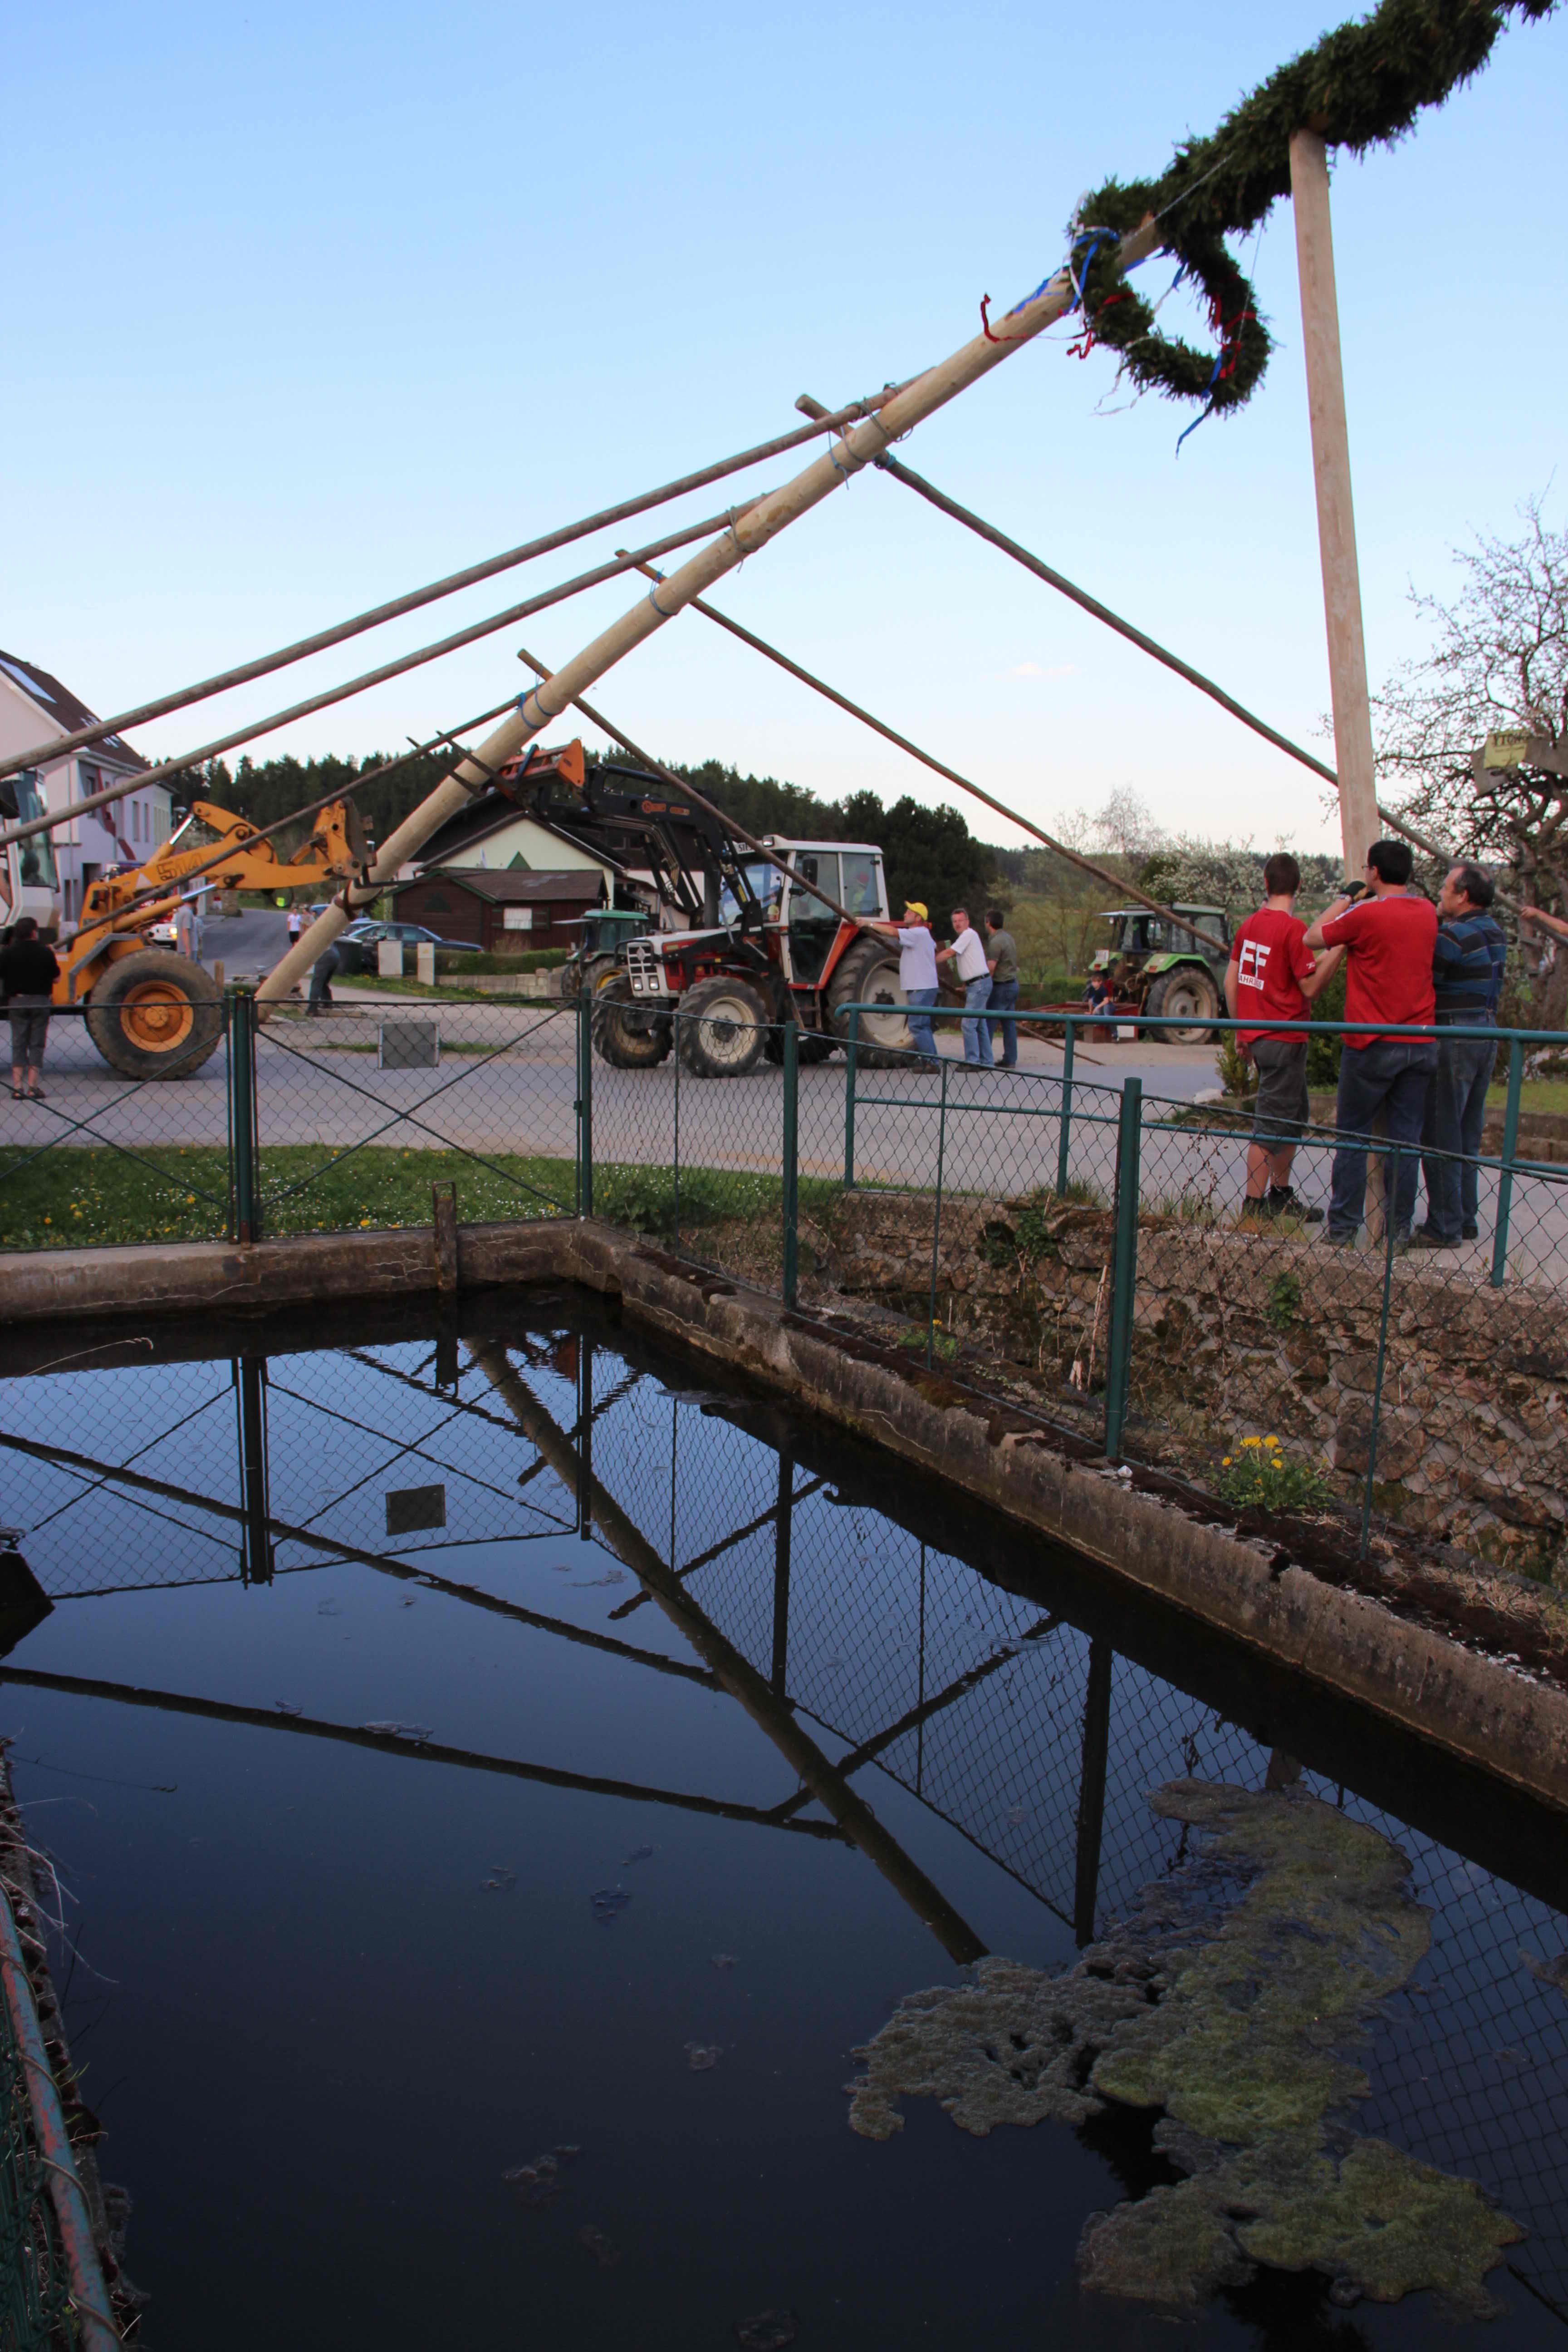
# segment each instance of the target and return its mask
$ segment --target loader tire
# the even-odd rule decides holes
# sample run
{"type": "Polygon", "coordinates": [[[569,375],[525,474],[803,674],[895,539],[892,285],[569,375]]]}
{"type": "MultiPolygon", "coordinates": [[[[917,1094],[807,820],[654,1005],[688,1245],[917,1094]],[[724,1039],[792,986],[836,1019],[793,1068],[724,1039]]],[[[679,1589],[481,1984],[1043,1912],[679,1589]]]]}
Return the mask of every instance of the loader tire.
{"type": "Polygon", "coordinates": [[[1150,986],[1142,1009],[1145,1013],[1191,1021],[1191,1024],[1152,1032],[1155,1041],[1189,1045],[1207,1043],[1216,1034],[1209,1024],[1220,1015],[1221,1003],[1218,988],[1207,970],[1186,964],[1159,975],[1150,986]]]}
{"type": "Polygon", "coordinates": [[[89,1035],[106,1062],[120,1074],[137,1078],[177,1078],[193,1075],[212,1055],[223,1034],[222,1004],[216,982],[202,965],[187,958],[159,950],[138,951],[115,960],[92,988],[85,1018],[89,1035]]]}
{"type": "Polygon", "coordinates": [[[746,981],[717,973],[688,989],[680,1002],[679,1052],[682,1066],[694,1076],[710,1078],[742,1076],[755,1068],[769,1034],[769,1010],[761,993],[746,981]]]}
{"type": "Polygon", "coordinates": [[[668,1013],[647,1007],[633,999],[629,982],[624,975],[606,980],[591,999],[591,1033],[595,1051],[609,1066],[625,1070],[656,1067],[668,1058],[671,1049],[673,1024],[668,1013]]]}
{"type": "Polygon", "coordinates": [[[847,951],[834,972],[828,990],[828,1016],[837,1037],[847,1041],[851,1017],[843,1008],[856,1004],[887,1007],[887,1011],[860,1012],[858,1029],[858,1061],[862,1067],[901,1066],[914,1049],[905,1011],[906,998],[899,979],[898,946],[868,935],[847,951]]]}

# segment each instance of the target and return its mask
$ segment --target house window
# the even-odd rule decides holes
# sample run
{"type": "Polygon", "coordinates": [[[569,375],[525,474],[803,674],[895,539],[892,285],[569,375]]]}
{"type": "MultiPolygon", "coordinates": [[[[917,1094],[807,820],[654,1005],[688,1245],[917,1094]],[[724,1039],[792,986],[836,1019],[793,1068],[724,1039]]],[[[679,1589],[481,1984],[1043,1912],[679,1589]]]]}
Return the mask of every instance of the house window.
{"type": "Polygon", "coordinates": [[[531,930],[534,928],[535,908],[529,907],[508,906],[503,908],[503,929],[515,931],[531,930]]]}

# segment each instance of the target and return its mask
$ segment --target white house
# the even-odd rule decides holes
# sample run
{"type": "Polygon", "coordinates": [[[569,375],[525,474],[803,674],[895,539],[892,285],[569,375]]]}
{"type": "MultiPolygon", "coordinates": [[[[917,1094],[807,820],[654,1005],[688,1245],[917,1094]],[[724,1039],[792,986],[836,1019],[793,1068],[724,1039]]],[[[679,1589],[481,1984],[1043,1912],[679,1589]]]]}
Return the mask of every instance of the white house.
{"type": "MultiPolygon", "coordinates": [[[[87,812],[26,845],[40,860],[39,880],[58,887],[61,925],[75,924],[85,887],[108,867],[140,865],[171,834],[172,797],[166,785],[137,786],[149,763],[118,735],[53,761],[42,756],[36,763],[45,810],[53,814],[124,779],[125,795],[97,812],[87,812]]],[[[0,757],[11,757],[92,723],[95,714],[49,673],[19,657],[0,651],[0,757]]]]}

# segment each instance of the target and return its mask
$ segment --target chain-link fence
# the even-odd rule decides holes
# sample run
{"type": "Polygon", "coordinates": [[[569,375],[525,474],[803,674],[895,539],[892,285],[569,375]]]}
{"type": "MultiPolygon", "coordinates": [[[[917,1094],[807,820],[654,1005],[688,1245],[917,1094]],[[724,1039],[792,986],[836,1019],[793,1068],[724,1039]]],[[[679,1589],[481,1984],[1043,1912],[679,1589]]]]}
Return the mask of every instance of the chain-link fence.
{"type": "MultiPolygon", "coordinates": [[[[1033,1031],[1050,1058],[1041,1066],[996,1067],[862,1042],[855,1013],[847,1045],[789,1024],[755,1024],[721,1003],[697,1015],[661,1011],[608,1039],[595,1004],[352,1000],[258,1018],[253,996],[235,989],[212,1013],[217,1028],[178,1045],[190,1071],[175,1084],[114,1071],[80,1013],[68,1016],[44,1100],[16,1105],[0,1157],[0,1231],[14,1246],[268,1235],[429,1223],[432,1182],[453,1182],[460,1221],[595,1213],[731,1277],[871,1325],[881,1341],[1044,1410],[1116,1459],[1127,1453],[1211,1485],[1234,1505],[1352,1511],[1365,1549],[1377,1514],[1529,1573],[1552,1575],[1568,1542],[1559,1305],[1568,1276],[1568,1168],[1521,1128],[1526,1033],[1500,1032],[1508,1093],[1489,1149],[1468,1157],[1309,1124],[1254,1124],[1234,1103],[1161,1100],[1111,1083],[1107,1024],[1060,1017],[1033,1031]]],[[[1425,1049],[1436,1058],[1468,1034],[1451,1028],[1425,1049]]]]}
{"type": "Polygon", "coordinates": [[[0,1120],[0,1247],[26,1249],[223,1238],[230,1228],[228,1105],[234,1092],[228,1001],[192,1009],[183,1002],[167,1017],[167,1035],[154,1026],[163,1001],[151,996],[130,1005],[52,1008],[41,1071],[30,1071],[25,1088],[7,1090],[0,1120]]]}

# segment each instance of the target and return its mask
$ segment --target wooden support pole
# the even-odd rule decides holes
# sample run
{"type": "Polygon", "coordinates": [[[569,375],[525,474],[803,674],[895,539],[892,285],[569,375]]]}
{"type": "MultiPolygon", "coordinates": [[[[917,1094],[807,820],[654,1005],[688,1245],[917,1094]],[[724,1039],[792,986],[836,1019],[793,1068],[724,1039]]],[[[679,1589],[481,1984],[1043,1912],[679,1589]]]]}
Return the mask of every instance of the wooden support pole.
{"type": "MultiPolygon", "coordinates": [[[[894,394],[877,415],[848,430],[795,478],[735,512],[727,529],[566,664],[548,681],[521,697],[519,708],[389,835],[362,882],[346,889],[287,952],[258,992],[258,1003],[279,1002],[342,932],[358,908],[369,903],[444,822],[469,803],[470,789],[500,767],[624,656],[656,633],[686,605],[852,478],[900,436],[965,390],[1066,312],[1078,299],[1072,273],[1065,266],[996,323],[894,394]]],[[[1158,230],[1152,217],[1121,241],[1120,257],[1124,268],[1144,259],[1154,247],[1158,230]]]]}
{"type": "Polygon", "coordinates": [[[1370,844],[1379,835],[1367,677],[1334,271],[1326,148],[1321,136],[1305,128],[1292,134],[1289,152],[1308,390],[1344,858],[1347,876],[1360,877],[1370,844]]]}

